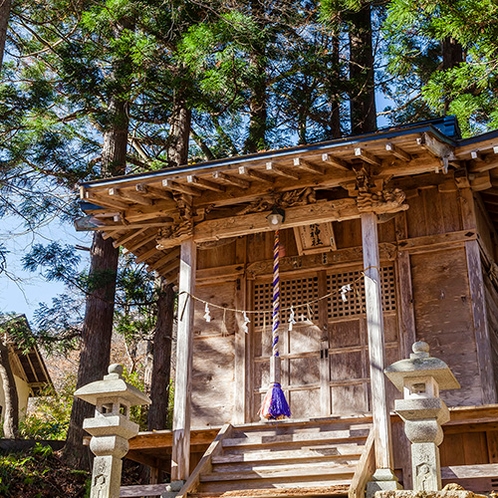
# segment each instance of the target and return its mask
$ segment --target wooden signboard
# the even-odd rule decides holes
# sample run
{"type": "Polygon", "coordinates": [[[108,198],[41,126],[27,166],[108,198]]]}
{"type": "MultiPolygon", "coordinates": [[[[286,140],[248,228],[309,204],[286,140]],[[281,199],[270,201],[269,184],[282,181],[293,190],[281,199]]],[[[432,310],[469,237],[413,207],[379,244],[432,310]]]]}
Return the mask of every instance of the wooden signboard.
{"type": "Polygon", "coordinates": [[[299,254],[302,255],[315,254],[337,249],[332,224],[332,222],[327,222],[325,223],[318,223],[296,227],[294,227],[294,231],[299,254]]]}

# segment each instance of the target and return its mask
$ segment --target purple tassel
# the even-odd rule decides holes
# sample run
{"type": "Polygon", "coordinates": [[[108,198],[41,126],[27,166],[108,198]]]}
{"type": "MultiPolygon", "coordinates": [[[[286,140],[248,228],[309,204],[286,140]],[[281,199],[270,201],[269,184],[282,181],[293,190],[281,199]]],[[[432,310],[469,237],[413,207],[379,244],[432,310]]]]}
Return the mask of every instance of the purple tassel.
{"type": "Polygon", "coordinates": [[[266,394],[261,407],[259,411],[259,415],[269,420],[277,420],[292,416],[291,412],[283,391],[279,383],[274,383],[272,385],[266,394]]]}

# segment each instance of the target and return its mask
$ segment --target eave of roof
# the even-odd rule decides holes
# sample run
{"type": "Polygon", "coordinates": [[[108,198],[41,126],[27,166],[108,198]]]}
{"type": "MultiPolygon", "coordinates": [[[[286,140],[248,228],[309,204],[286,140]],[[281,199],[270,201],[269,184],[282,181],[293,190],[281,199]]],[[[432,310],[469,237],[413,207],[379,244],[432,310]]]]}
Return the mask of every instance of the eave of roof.
{"type": "Polygon", "coordinates": [[[139,180],[144,181],[160,177],[183,175],[190,173],[207,172],[211,170],[223,168],[228,166],[232,167],[250,163],[281,159],[299,154],[304,155],[312,152],[323,153],[347,146],[353,146],[410,135],[421,135],[425,133],[429,133],[439,140],[453,147],[457,145],[457,141],[441,132],[434,123],[442,120],[433,120],[422,123],[410,124],[378,131],[378,132],[342,138],[310,145],[297,146],[278,150],[266,151],[254,154],[225,158],[177,168],[163,169],[145,173],[140,173],[99,179],[80,183],[81,187],[88,188],[115,185],[132,182],[139,180]]]}

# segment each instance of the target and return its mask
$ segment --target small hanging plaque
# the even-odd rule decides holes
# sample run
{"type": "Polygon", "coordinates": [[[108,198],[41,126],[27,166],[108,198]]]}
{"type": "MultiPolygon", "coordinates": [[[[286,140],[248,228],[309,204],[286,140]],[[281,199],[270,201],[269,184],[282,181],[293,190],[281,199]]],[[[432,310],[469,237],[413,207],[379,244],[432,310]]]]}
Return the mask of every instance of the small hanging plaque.
{"type": "Polygon", "coordinates": [[[299,254],[302,255],[315,254],[337,249],[332,224],[330,221],[325,223],[317,223],[309,225],[294,227],[294,231],[299,254]]]}

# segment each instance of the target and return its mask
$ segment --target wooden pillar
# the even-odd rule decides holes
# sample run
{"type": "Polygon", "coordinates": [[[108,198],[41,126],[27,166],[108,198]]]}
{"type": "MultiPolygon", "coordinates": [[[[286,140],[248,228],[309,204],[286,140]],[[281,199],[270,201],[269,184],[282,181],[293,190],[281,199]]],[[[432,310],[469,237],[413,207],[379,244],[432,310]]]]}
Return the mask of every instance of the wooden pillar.
{"type": "MultiPolygon", "coordinates": [[[[244,330],[244,316],[240,313],[236,313],[236,317],[237,325],[235,333],[234,346],[235,350],[234,367],[234,411],[232,417],[232,423],[237,424],[242,424],[246,423],[247,405],[247,384],[248,380],[247,367],[248,363],[247,358],[247,353],[248,335],[244,330]]],[[[238,277],[235,283],[235,307],[240,310],[248,310],[247,289],[247,278],[244,271],[244,275],[238,277]]],[[[246,237],[236,239],[236,263],[245,266],[246,260],[246,237]]],[[[254,314],[248,317],[252,322],[254,314]]]]}
{"type": "Polygon", "coordinates": [[[371,394],[376,465],[377,469],[392,469],[392,452],[390,416],[387,404],[386,387],[386,378],[384,374],[384,329],[380,277],[380,261],[378,241],[377,218],[376,213],[362,213],[361,217],[363,257],[365,278],[365,295],[368,339],[370,366],[371,394]]]}
{"type": "Polygon", "coordinates": [[[171,472],[171,481],[186,480],[189,475],[190,453],[191,388],[191,378],[193,350],[193,338],[194,304],[193,300],[190,296],[194,294],[195,284],[196,258],[196,248],[193,238],[181,243],[179,279],[178,318],[177,345],[173,423],[172,470],[171,472]]]}

